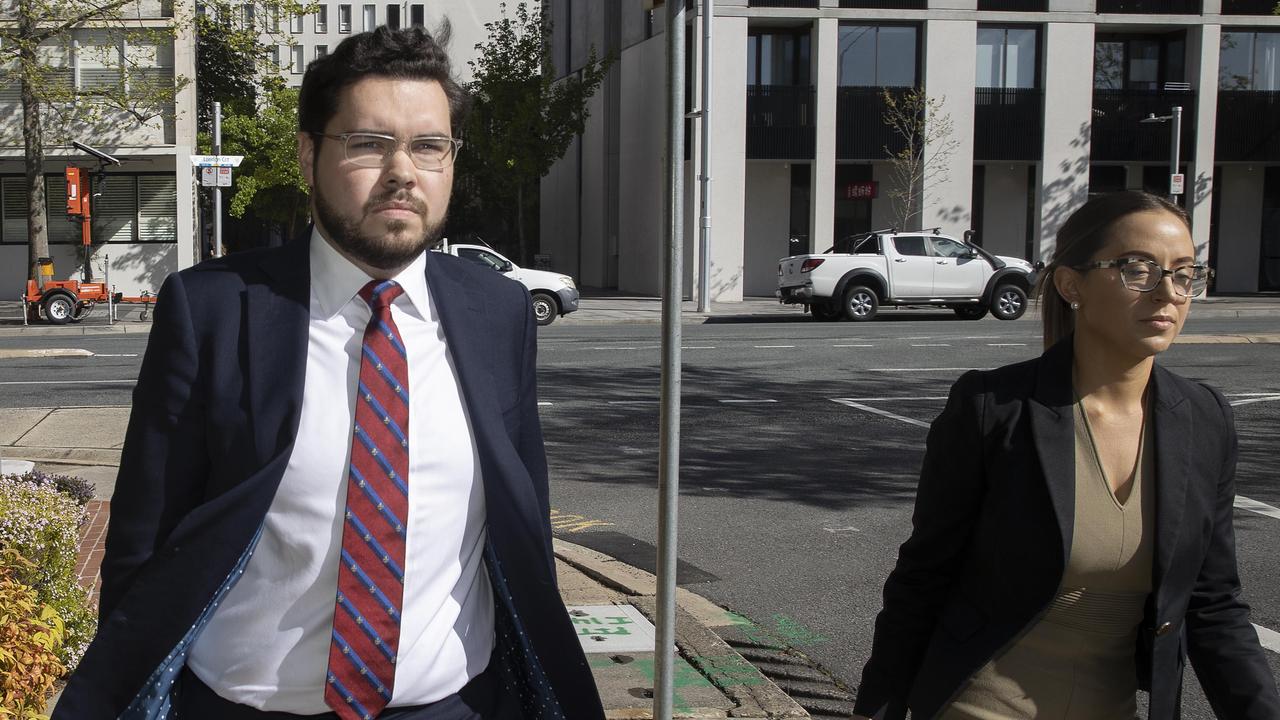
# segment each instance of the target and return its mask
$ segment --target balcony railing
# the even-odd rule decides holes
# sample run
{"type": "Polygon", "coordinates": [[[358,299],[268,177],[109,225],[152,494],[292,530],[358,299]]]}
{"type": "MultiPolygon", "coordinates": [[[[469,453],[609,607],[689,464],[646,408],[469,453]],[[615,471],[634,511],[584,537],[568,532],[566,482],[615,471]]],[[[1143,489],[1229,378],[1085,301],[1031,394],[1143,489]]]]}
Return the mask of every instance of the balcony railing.
{"type": "Polygon", "coordinates": [[[1196,95],[1192,92],[1157,90],[1093,90],[1093,119],[1091,135],[1091,159],[1095,161],[1128,161],[1167,162],[1170,154],[1170,130],[1168,124],[1139,124],[1150,115],[1163,116],[1169,115],[1173,106],[1182,106],[1183,112],[1181,154],[1183,158],[1190,158],[1194,148],[1196,95]]]}
{"type": "Polygon", "coordinates": [[[748,7],[770,7],[793,8],[814,8],[818,7],[818,0],[748,0],[748,7]]]}
{"type": "Polygon", "coordinates": [[[1152,14],[1189,14],[1198,15],[1202,13],[1202,0],[1097,0],[1097,13],[1152,14]]]}
{"type": "Polygon", "coordinates": [[[1046,12],[1048,8],[1048,0],[978,0],[977,7],[978,11],[1002,11],[1025,12],[1046,12]]]}
{"type": "Polygon", "coordinates": [[[814,122],[815,92],[812,86],[759,85],[747,87],[747,109],[746,152],[749,159],[813,159],[815,150],[815,127],[814,122]]]}
{"type": "Polygon", "coordinates": [[[927,0],[840,0],[839,7],[843,9],[917,9],[922,10],[927,9],[927,0]]]}
{"type": "Polygon", "coordinates": [[[1258,15],[1271,16],[1276,6],[1276,0],[1222,0],[1221,15],[1258,15]]]}
{"type": "Polygon", "coordinates": [[[1270,91],[1231,91],[1223,90],[1218,93],[1218,103],[1215,154],[1217,160],[1269,162],[1280,161],[1280,92],[1270,91]]]}
{"type": "Polygon", "coordinates": [[[974,160],[1038,160],[1042,157],[1043,135],[1043,91],[1032,88],[977,88],[975,94],[974,160]]]}
{"type": "Polygon", "coordinates": [[[883,159],[887,156],[886,146],[890,154],[898,152],[906,146],[904,139],[884,122],[885,105],[881,87],[838,87],[837,92],[837,158],[843,160],[883,159]]]}

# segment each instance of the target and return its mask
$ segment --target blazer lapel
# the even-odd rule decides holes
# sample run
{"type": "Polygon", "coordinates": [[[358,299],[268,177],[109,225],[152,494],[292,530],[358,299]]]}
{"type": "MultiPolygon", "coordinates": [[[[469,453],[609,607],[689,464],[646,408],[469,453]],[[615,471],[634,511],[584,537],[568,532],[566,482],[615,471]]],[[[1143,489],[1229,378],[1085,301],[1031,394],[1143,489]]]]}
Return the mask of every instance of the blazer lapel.
{"type": "Polygon", "coordinates": [[[1072,367],[1073,338],[1069,337],[1052,346],[1043,356],[1038,369],[1036,392],[1029,402],[1033,440],[1061,534],[1064,565],[1069,557],[1073,540],[1075,491],[1075,462],[1072,367]]]}
{"type": "Polygon", "coordinates": [[[248,284],[246,305],[248,333],[248,377],[251,420],[258,466],[264,465],[273,457],[292,446],[299,424],[305,379],[308,340],[310,277],[308,232],[278,251],[265,253],[260,265],[266,277],[265,282],[248,284]]]}
{"type": "Polygon", "coordinates": [[[1155,472],[1156,508],[1155,567],[1153,571],[1154,588],[1159,588],[1171,565],[1181,528],[1188,486],[1188,467],[1193,439],[1192,417],[1189,406],[1170,378],[1168,372],[1156,364],[1153,373],[1155,398],[1153,403],[1156,456],[1155,472]]]}

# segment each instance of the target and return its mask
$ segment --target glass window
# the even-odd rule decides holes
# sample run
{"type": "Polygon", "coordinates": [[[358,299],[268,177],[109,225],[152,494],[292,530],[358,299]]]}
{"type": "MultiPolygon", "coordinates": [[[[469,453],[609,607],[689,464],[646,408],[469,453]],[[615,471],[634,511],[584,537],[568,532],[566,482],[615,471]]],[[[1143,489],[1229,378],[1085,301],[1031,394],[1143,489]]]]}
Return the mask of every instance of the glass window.
{"type": "Polygon", "coordinates": [[[396,4],[388,4],[386,7],[386,16],[385,24],[391,29],[400,29],[400,5],[396,4]]]}
{"type": "Polygon", "coordinates": [[[116,175],[108,175],[105,181],[93,188],[95,195],[92,210],[92,234],[95,242],[132,242],[135,238],[137,210],[137,197],[134,176],[116,175]]]}
{"type": "Polygon", "coordinates": [[[1005,28],[980,28],[977,32],[977,48],[976,87],[983,88],[993,88],[1004,87],[1004,54],[1005,28]]]}
{"type": "Polygon", "coordinates": [[[305,61],[304,56],[304,47],[299,45],[291,48],[291,59],[290,70],[292,74],[302,74],[305,61]]]}
{"type": "Polygon", "coordinates": [[[920,236],[899,236],[893,239],[894,245],[899,255],[908,256],[924,256],[928,255],[925,242],[925,238],[920,236]]]}
{"type": "Polygon", "coordinates": [[[292,33],[297,34],[304,32],[304,17],[301,15],[296,15],[291,17],[290,22],[291,27],[290,28],[292,33]]]}
{"type": "Polygon", "coordinates": [[[254,28],[255,16],[255,6],[251,3],[245,3],[241,8],[241,28],[254,28]]]}
{"type": "Polygon", "coordinates": [[[789,86],[809,84],[809,35],[785,32],[748,35],[748,83],[752,85],[774,85],[789,86]]]}
{"type": "Polygon", "coordinates": [[[916,28],[911,26],[869,26],[841,25],[838,54],[839,85],[849,87],[913,87],[916,79],[916,28]]]}
{"type": "Polygon", "coordinates": [[[968,252],[968,248],[953,240],[946,238],[936,237],[930,239],[932,246],[934,255],[940,257],[964,257],[968,252]]]}
{"type": "Polygon", "coordinates": [[[338,31],[341,33],[347,33],[351,32],[352,16],[352,6],[349,4],[339,4],[338,21],[338,31]]]}
{"type": "Polygon", "coordinates": [[[144,242],[175,242],[177,235],[177,195],[176,178],[172,175],[138,176],[139,218],[138,240],[144,242]]]}
{"type": "Polygon", "coordinates": [[[458,257],[468,260],[485,267],[502,272],[506,267],[506,263],[503,259],[492,253],[483,250],[472,248],[458,248],[458,257]]]}
{"type": "Polygon", "coordinates": [[[1222,32],[1220,44],[1220,89],[1229,90],[1247,90],[1252,88],[1254,32],[1222,32]]]}
{"type": "Polygon", "coordinates": [[[1094,72],[1094,89],[1114,90],[1123,89],[1124,85],[1124,42],[1096,42],[1095,47],[1094,72]]]}
{"type": "Polygon", "coordinates": [[[365,4],[362,9],[362,31],[372,31],[376,26],[376,6],[372,4],[365,4]]]}
{"type": "Polygon", "coordinates": [[[76,62],[79,78],[79,88],[83,90],[107,90],[119,86],[122,80],[121,68],[122,64],[120,43],[105,30],[84,30],[76,32],[76,62]]]}
{"type": "Polygon", "coordinates": [[[328,14],[328,9],[327,5],[321,4],[317,9],[314,19],[314,29],[316,33],[323,33],[327,32],[328,14]]]}
{"type": "Polygon", "coordinates": [[[1280,91],[1280,33],[1270,32],[1258,32],[1255,37],[1255,56],[1253,68],[1253,89],[1261,91],[1280,91]]]}
{"type": "Polygon", "coordinates": [[[1129,42],[1129,80],[1128,87],[1136,89],[1158,89],[1159,85],[1160,53],[1160,43],[1153,41],[1136,41],[1129,42]]]}
{"type": "Polygon", "coordinates": [[[421,26],[425,25],[425,9],[423,4],[413,4],[410,9],[410,24],[414,26],[421,26]]]}
{"type": "Polygon", "coordinates": [[[318,45],[315,47],[314,58],[319,59],[324,57],[328,55],[328,50],[327,45],[318,45]]]}
{"type": "Polygon", "coordinates": [[[1007,32],[1005,59],[1006,76],[1004,87],[1011,88],[1033,88],[1037,86],[1036,71],[1036,30],[1029,28],[1010,28],[1007,32]]]}
{"type": "Polygon", "coordinates": [[[25,179],[21,177],[0,178],[0,241],[7,243],[27,243],[27,223],[28,205],[25,179]]]}

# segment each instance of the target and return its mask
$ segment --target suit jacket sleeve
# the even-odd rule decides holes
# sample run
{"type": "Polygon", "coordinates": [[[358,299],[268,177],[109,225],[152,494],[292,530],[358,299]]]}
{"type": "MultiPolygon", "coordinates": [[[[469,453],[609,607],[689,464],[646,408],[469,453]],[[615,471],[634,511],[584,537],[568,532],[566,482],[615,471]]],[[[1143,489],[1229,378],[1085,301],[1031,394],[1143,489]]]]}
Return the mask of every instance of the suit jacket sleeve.
{"type": "Polygon", "coordinates": [[[953,385],[946,406],[930,428],[915,504],[912,535],[900,548],[897,564],[887,580],[883,592],[884,608],[876,618],[871,657],[865,665],[854,712],[871,717],[890,704],[897,708],[905,707],[907,695],[937,621],[938,615],[959,572],[965,550],[984,496],[986,483],[983,446],[984,403],[983,376],[971,370],[953,385]]]}
{"type": "Polygon", "coordinates": [[[1218,479],[1211,540],[1189,601],[1185,620],[1188,655],[1216,716],[1253,720],[1280,718],[1280,703],[1274,679],[1249,618],[1249,607],[1242,598],[1236,558],[1233,520],[1238,442],[1230,406],[1217,391],[1211,389],[1220,407],[1229,441],[1222,472],[1218,479]]]}
{"type": "Polygon", "coordinates": [[[550,520],[549,489],[548,469],[537,401],[537,329],[532,310],[532,304],[526,291],[523,295],[524,330],[521,357],[521,376],[519,406],[521,415],[520,432],[516,442],[517,450],[530,476],[538,503],[539,526],[545,546],[546,556],[552,563],[552,577],[555,577],[550,520]]]}
{"type": "Polygon", "coordinates": [[[111,503],[111,515],[101,569],[102,580],[99,613],[102,621],[110,616],[132,584],[139,569],[148,561],[183,515],[200,500],[208,461],[204,447],[203,401],[197,389],[199,362],[188,297],[180,274],[171,274],[158,294],[152,329],[135,390],[116,484],[111,503]]]}

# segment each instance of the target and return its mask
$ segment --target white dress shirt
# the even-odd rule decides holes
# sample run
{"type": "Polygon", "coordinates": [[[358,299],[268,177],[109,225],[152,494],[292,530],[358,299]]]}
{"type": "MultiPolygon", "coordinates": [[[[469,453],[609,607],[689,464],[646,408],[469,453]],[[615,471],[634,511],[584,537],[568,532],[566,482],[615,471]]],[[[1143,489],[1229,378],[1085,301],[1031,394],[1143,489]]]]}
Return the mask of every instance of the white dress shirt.
{"type": "MultiPolygon", "coordinates": [[[[324,689],[334,610],[362,339],[372,311],[356,293],[371,279],[313,231],[310,247],[311,288],[308,355],[298,436],[280,486],[266,516],[261,539],[239,582],[231,589],[191,649],[189,668],[221,697],[258,709],[303,714],[325,713],[324,689]]],[[[486,514],[478,454],[454,365],[425,277],[424,255],[394,278],[405,291],[390,308],[408,353],[410,400],[409,439],[409,514],[402,621],[392,706],[424,704],[452,695],[487,667],[494,640],[494,601],[483,559],[486,514]]]]}

